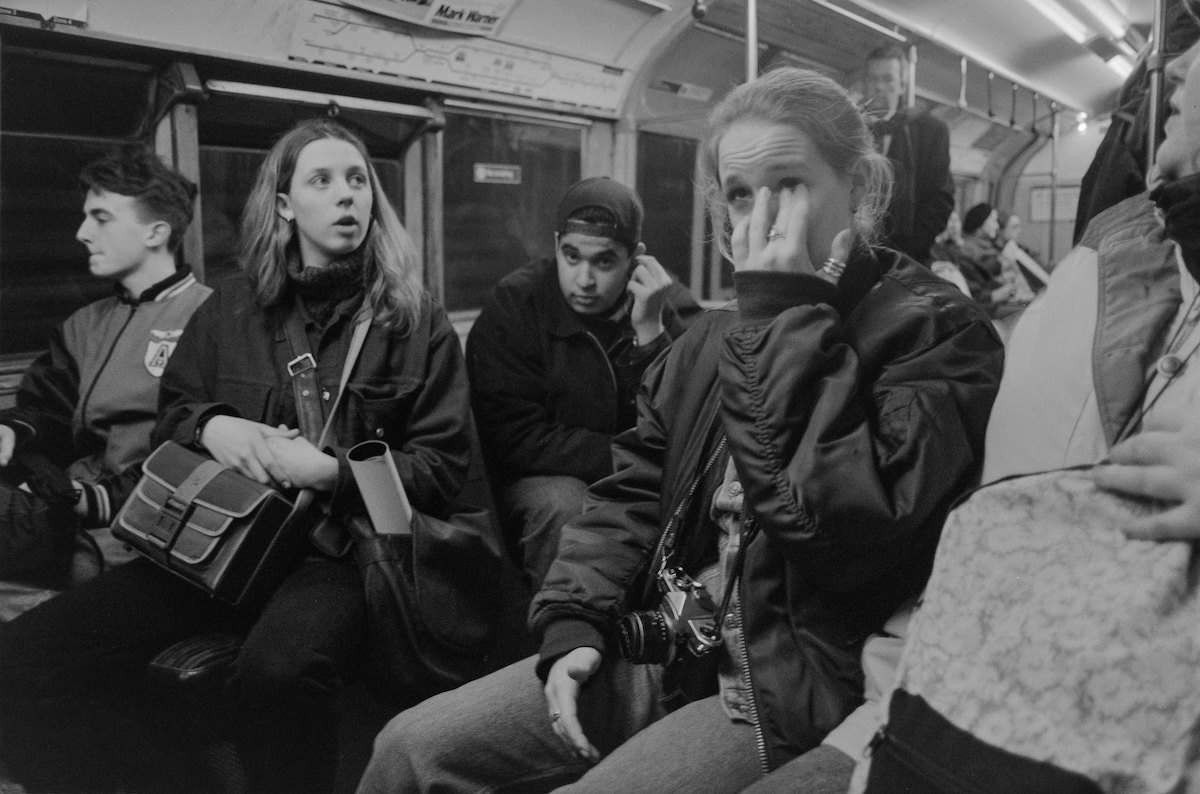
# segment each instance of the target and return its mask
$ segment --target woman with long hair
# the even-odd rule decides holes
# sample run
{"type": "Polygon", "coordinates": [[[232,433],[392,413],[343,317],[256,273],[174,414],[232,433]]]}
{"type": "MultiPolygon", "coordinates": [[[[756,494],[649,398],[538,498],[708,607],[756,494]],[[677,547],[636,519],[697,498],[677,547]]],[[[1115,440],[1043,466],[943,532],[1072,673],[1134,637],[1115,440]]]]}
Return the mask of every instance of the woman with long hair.
{"type": "MultiPolygon", "coordinates": [[[[420,263],[384,192],[362,140],[336,121],[304,120],[279,139],[260,168],[242,223],[242,275],[220,284],[187,327],[163,376],[155,444],[171,439],[265,484],[315,491],[327,538],[344,539],[346,519],[365,513],[345,452],[360,440],[377,439],[387,443],[413,507],[432,514],[445,514],[466,477],[471,433],[465,368],[455,330],[420,286],[420,263]],[[317,419],[332,412],[328,441],[320,448],[302,432],[294,374],[298,348],[309,353],[317,419]],[[352,333],[361,319],[370,323],[338,408],[334,410],[352,333]]],[[[144,791],[212,791],[215,784],[180,755],[187,715],[157,714],[141,680],[148,661],[168,645],[202,631],[234,631],[244,636],[227,691],[233,715],[229,722],[252,791],[327,792],[332,789],[338,753],[333,699],[350,673],[365,632],[366,611],[361,577],[352,557],[332,555],[339,543],[310,547],[275,591],[257,602],[235,608],[224,605],[141,558],[58,597],[7,626],[0,662],[4,760],[35,788],[102,790],[123,787],[144,791]]]]}
{"type": "Polygon", "coordinates": [[[902,254],[874,245],[890,173],[860,115],[837,83],[810,71],[780,68],[736,89],[714,109],[703,146],[701,176],[722,249],[733,262],[738,304],[702,316],[645,374],[637,425],[613,441],[614,474],[590,487],[586,513],[564,527],[556,559],[532,605],[531,624],[541,637],[540,654],[399,714],[380,734],[359,792],[412,792],[429,790],[738,791],[816,744],[862,699],[860,648],[898,605],[921,589],[947,508],[976,479],[986,420],[1001,372],[1002,350],[986,316],[953,286],[902,254]]]}

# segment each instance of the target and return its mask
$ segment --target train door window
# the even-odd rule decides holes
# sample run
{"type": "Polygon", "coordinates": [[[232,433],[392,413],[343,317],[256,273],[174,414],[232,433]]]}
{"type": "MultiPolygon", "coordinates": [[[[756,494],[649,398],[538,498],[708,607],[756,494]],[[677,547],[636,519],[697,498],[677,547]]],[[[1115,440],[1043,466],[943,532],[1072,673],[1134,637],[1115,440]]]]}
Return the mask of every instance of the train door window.
{"type": "Polygon", "coordinates": [[[85,248],[74,239],[83,215],[79,174],[83,166],[126,142],[145,139],[155,74],[150,66],[100,59],[69,57],[6,46],[0,56],[0,250],[0,363],[13,370],[45,348],[50,331],[76,309],[111,292],[111,284],[89,275],[85,248]]]}
{"type": "Polygon", "coordinates": [[[698,294],[702,285],[692,283],[692,256],[695,192],[693,174],[698,144],[694,139],[641,131],[638,136],[637,155],[637,188],[645,207],[642,237],[648,251],[681,282],[692,287],[698,294]]]}
{"type": "Polygon", "coordinates": [[[211,284],[237,271],[236,240],[242,213],[258,170],[274,140],[301,119],[331,115],[363,138],[386,194],[399,215],[404,218],[404,152],[434,115],[422,107],[247,84],[211,81],[207,85],[208,97],[198,113],[200,178],[202,189],[202,222],[206,281],[211,284]]]}
{"type": "Polygon", "coordinates": [[[498,280],[537,257],[552,255],[555,210],[564,190],[580,178],[584,125],[576,123],[447,110],[443,159],[445,266],[443,299],[449,311],[478,310],[498,280]]]}

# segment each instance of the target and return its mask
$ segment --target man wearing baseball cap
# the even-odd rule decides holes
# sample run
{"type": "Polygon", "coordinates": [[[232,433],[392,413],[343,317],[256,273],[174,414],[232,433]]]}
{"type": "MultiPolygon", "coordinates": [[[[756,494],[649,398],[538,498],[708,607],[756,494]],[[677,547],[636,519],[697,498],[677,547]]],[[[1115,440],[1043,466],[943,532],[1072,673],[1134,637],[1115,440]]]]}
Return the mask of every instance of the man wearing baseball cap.
{"type": "Polygon", "coordinates": [[[498,283],[468,335],[467,354],[473,406],[504,526],[519,546],[525,573],[533,587],[539,585],[557,550],[559,530],[565,522],[581,513],[586,488],[612,471],[610,444],[612,437],[635,423],[634,399],[642,375],[649,363],[677,337],[701,307],[641,244],[642,203],[634,191],[610,179],[598,176],[575,183],[564,194],[556,213],[555,254],[514,271],[498,283]]]}

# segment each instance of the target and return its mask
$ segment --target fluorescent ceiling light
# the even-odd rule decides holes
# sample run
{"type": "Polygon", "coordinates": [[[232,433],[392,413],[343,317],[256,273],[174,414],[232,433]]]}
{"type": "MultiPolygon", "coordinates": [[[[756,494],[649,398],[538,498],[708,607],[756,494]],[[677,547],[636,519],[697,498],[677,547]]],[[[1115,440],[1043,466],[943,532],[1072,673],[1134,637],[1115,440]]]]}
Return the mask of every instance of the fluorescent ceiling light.
{"type": "Polygon", "coordinates": [[[1025,0],[1029,5],[1038,11],[1078,44],[1083,44],[1092,37],[1092,33],[1074,16],[1069,13],[1055,0],[1025,0]]]}
{"type": "Polygon", "coordinates": [[[1108,0],[1078,0],[1079,4],[1083,6],[1101,25],[1109,36],[1115,40],[1123,39],[1129,28],[1129,22],[1125,19],[1109,4],[1108,0]]]}
{"type": "Polygon", "coordinates": [[[1133,70],[1133,63],[1124,55],[1117,55],[1105,62],[1107,66],[1123,80],[1129,77],[1133,70]]]}

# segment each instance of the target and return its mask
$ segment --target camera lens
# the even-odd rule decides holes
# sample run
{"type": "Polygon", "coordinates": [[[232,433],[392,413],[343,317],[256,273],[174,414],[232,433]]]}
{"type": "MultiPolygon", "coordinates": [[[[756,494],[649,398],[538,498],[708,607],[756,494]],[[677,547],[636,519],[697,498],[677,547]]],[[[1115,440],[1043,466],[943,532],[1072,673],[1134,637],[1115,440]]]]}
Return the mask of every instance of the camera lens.
{"type": "Polygon", "coordinates": [[[658,611],[643,611],[626,614],[617,623],[618,647],[622,657],[633,663],[640,664],[658,663],[663,665],[669,660],[672,642],[671,633],[664,616],[658,611]]]}

